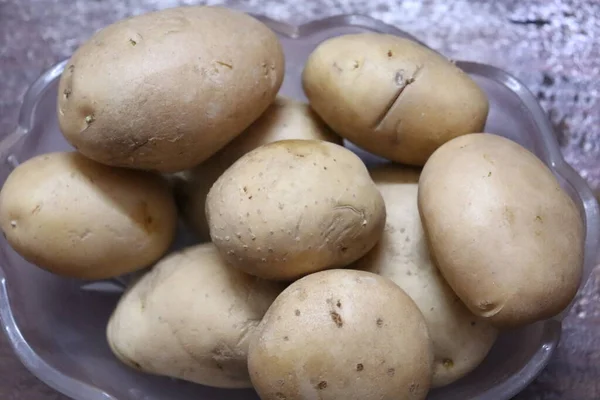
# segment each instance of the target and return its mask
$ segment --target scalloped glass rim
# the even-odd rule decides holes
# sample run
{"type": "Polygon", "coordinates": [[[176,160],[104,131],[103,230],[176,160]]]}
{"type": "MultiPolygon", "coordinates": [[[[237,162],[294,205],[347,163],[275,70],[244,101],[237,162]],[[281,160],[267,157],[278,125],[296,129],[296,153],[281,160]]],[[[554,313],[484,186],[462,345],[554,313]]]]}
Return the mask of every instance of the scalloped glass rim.
{"type": "MultiPolygon", "coordinates": [[[[596,247],[600,240],[600,212],[598,204],[591,190],[586,183],[579,175],[563,158],[551,125],[546,115],[533,95],[517,78],[498,68],[477,62],[457,61],[456,65],[468,72],[473,72],[501,82],[512,90],[529,110],[542,134],[541,138],[543,146],[540,158],[552,169],[554,173],[569,182],[579,195],[585,212],[586,246],[585,270],[582,280],[583,287],[598,260],[596,247]]],[[[4,272],[0,264],[0,318],[5,332],[16,354],[25,367],[42,381],[54,389],[74,399],[99,400],[119,400],[100,389],[67,376],[48,364],[30,347],[18,328],[11,310],[4,272]]],[[[547,364],[559,342],[564,312],[557,318],[543,322],[542,344],[529,361],[520,371],[475,398],[479,399],[510,399],[534,380],[547,364]]],[[[407,37],[422,44],[426,45],[413,36],[381,21],[364,15],[349,14],[330,17],[295,26],[259,15],[253,15],[261,20],[279,34],[294,39],[313,34],[321,30],[337,26],[350,26],[361,27],[374,31],[407,37]]],[[[19,114],[17,127],[14,131],[0,140],[0,160],[6,159],[12,147],[31,130],[35,113],[36,99],[48,88],[48,84],[60,76],[67,62],[67,59],[55,65],[41,75],[29,88],[25,95],[19,114]]]]}

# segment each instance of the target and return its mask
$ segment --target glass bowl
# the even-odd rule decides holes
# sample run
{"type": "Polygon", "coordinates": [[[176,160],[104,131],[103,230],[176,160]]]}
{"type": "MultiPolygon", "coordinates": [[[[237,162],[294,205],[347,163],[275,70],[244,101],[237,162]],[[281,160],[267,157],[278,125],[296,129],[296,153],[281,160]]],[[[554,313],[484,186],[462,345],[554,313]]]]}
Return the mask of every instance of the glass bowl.
{"type": "MultiPolygon", "coordinates": [[[[17,355],[26,367],[41,380],[58,391],[77,400],[245,400],[258,398],[252,390],[219,390],[166,378],[143,375],[121,364],[111,353],[105,339],[105,326],[123,288],[117,281],[87,282],[57,277],[25,262],[3,239],[0,243],[0,316],[3,328],[17,355]]],[[[584,283],[596,261],[596,248],[600,231],[599,209],[592,193],[583,180],[563,159],[549,121],[535,99],[523,84],[507,73],[489,65],[457,61],[457,65],[471,75],[487,94],[490,100],[490,110],[486,131],[503,135],[520,143],[535,153],[551,168],[578,206],[585,220],[586,231],[584,283]]],[[[562,316],[502,334],[486,359],[474,372],[451,386],[431,392],[430,400],[509,399],[529,384],[547,364],[559,341],[562,316]]],[[[21,162],[41,153],[71,149],[59,131],[56,114],[57,82],[66,62],[62,62],[47,71],[31,86],[24,99],[16,130],[0,140],[0,178],[3,183],[12,169],[21,162]]],[[[304,99],[299,78],[305,61],[316,45],[327,38],[343,34],[370,31],[382,32],[416,39],[394,27],[368,17],[356,15],[344,15],[295,26],[257,16],[280,35],[286,58],[286,74],[281,93],[299,99],[304,99]]],[[[374,160],[367,153],[359,152],[369,162],[374,160]]]]}

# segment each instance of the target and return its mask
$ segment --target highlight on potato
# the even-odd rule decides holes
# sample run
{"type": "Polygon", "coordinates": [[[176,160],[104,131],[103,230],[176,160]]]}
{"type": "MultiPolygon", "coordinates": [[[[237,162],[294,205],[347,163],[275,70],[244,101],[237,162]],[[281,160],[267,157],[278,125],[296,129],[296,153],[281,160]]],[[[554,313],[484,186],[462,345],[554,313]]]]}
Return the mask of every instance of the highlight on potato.
{"type": "Polygon", "coordinates": [[[300,79],[308,102],[291,99],[282,87],[286,63],[279,38],[267,25],[244,13],[219,7],[191,6],[163,10],[121,20],[97,32],[73,54],[59,80],[57,116],[61,131],[74,150],[37,155],[13,169],[0,190],[0,228],[14,252],[30,263],[60,276],[85,280],[117,279],[136,270],[140,275],[119,298],[106,325],[106,338],[115,358],[136,371],[223,389],[254,388],[262,400],[420,400],[468,375],[482,364],[502,331],[553,318],[567,308],[580,286],[583,268],[584,221],[571,197],[544,163],[517,142],[484,131],[490,105],[486,94],[476,81],[443,56],[416,42],[387,34],[365,33],[337,36],[321,42],[309,56],[300,79]],[[376,167],[351,144],[386,163],[376,167]],[[181,245],[189,230],[196,234],[191,245],[181,245]]]}

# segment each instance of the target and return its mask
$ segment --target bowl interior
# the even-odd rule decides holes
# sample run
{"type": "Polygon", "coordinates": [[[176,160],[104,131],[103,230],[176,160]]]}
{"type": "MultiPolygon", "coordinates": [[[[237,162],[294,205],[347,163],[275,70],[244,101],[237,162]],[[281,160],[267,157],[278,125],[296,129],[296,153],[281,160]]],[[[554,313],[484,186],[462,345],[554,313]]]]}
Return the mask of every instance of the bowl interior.
{"type": "MultiPolygon", "coordinates": [[[[224,400],[259,399],[251,390],[218,390],[165,378],[143,375],[122,365],[111,353],[105,340],[105,329],[108,318],[120,295],[119,286],[112,284],[95,284],[56,277],[26,262],[3,239],[0,243],[0,264],[5,275],[0,288],[0,308],[4,326],[19,356],[30,370],[51,386],[76,399],[96,400],[119,399],[224,400]]],[[[433,391],[429,398],[439,400],[493,399],[498,400],[510,398],[532,380],[546,364],[559,339],[560,321],[547,321],[501,335],[488,357],[480,367],[467,377],[440,391],[433,391]]],[[[552,155],[544,140],[544,127],[515,87],[500,71],[477,64],[459,63],[477,82],[489,96],[491,108],[486,131],[504,135],[522,144],[547,161],[552,155]]],[[[0,146],[0,178],[3,182],[15,165],[37,154],[71,149],[59,131],[56,117],[57,77],[60,71],[58,67],[39,84],[34,98],[27,100],[21,117],[22,135],[11,138],[10,149],[0,146]]],[[[342,34],[375,30],[403,35],[398,30],[364,17],[346,16],[310,24],[299,29],[272,21],[267,21],[280,35],[286,58],[286,75],[281,93],[299,99],[305,99],[300,82],[303,65],[310,52],[324,39],[342,34]]],[[[564,185],[587,216],[590,211],[581,196],[580,188],[567,179],[561,179],[564,185]]],[[[349,144],[368,162],[377,162],[377,158],[355,149],[349,144]]]]}

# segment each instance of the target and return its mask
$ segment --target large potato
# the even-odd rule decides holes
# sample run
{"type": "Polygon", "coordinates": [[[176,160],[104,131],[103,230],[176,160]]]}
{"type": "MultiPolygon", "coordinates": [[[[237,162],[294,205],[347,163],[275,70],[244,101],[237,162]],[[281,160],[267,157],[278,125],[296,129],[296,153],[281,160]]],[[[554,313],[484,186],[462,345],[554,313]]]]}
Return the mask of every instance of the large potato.
{"type": "Polygon", "coordinates": [[[495,341],[498,332],[489,323],[473,315],[460,300],[444,280],[439,271],[431,261],[418,210],[417,198],[419,171],[397,166],[385,166],[371,170],[371,174],[386,203],[387,220],[383,236],[374,249],[354,264],[353,267],[379,274],[392,280],[410,296],[423,314],[429,330],[435,356],[432,386],[438,387],[450,384],[470,372],[482,362],[495,341]]]}
{"type": "Polygon", "coordinates": [[[303,73],[303,87],[312,107],[334,131],[359,146],[375,154],[394,161],[421,166],[437,147],[454,137],[483,130],[488,112],[488,102],[485,94],[470,77],[441,55],[412,41],[391,35],[371,33],[360,33],[341,36],[329,39],[319,45],[309,57],[303,73]]]}
{"type": "Polygon", "coordinates": [[[263,281],[233,269],[224,262],[212,244],[208,243],[187,248],[164,259],[132,286],[123,296],[108,323],[107,332],[108,341],[115,355],[122,361],[133,368],[148,373],[174,377],[210,386],[226,388],[243,388],[251,386],[247,366],[247,354],[249,341],[267,309],[283,288],[274,282],[263,281]]]}
{"type": "Polygon", "coordinates": [[[368,272],[349,270],[330,270],[312,274],[293,283],[279,296],[268,310],[250,343],[248,359],[248,366],[252,382],[262,400],[342,400],[411,400],[424,399],[430,386],[432,362],[432,350],[427,328],[423,317],[414,303],[401,289],[390,280],[368,272]]]}
{"type": "Polygon", "coordinates": [[[291,280],[316,271],[346,266],[368,252],[380,238],[385,222],[385,208],[383,200],[362,161],[352,152],[337,144],[314,140],[284,140],[262,146],[244,155],[219,178],[209,192],[206,205],[208,223],[212,240],[229,262],[246,272],[267,279],[291,280]]]}
{"type": "Polygon", "coordinates": [[[514,327],[549,318],[561,312],[572,300],[581,281],[582,273],[584,237],[582,219],[575,205],[548,168],[534,155],[518,144],[502,137],[490,134],[472,134],[452,140],[438,149],[423,168],[419,183],[418,204],[434,260],[452,288],[474,314],[486,318],[497,327],[514,327]]]}
{"type": "Polygon", "coordinates": [[[68,141],[83,154],[97,161],[111,165],[171,172],[192,167],[208,158],[251,124],[272,102],[282,82],[284,71],[284,60],[281,46],[274,32],[257,20],[240,12],[223,8],[198,6],[168,9],[139,16],[117,22],[100,31],[78,49],[68,63],[60,80],[58,103],[58,117],[61,130],[68,141]]]}
{"type": "Polygon", "coordinates": [[[5,236],[12,247],[27,260],[57,274],[86,279],[101,279],[115,276],[143,268],[159,259],[167,250],[175,235],[177,216],[175,204],[167,185],[161,178],[151,173],[110,167],[94,162],[74,152],[63,152],[37,156],[19,165],[8,177],[0,193],[0,225],[5,236]]]}
{"type": "Polygon", "coordinates": [[[313,139],[329,141],[335,143],[342,144],[342,140],[331,132],[307,104],[279,96],[271,106],[245,131],[216,154],[198,166],[184,173],[182,177],[176,181],[176,189],[184,218],[198,235],[201,241],[210,241],[209,231],[206,219],[205,206],[207,194],[218,177],[239,158],[250,151],[264,144],[287,139],[313,139]]]}

